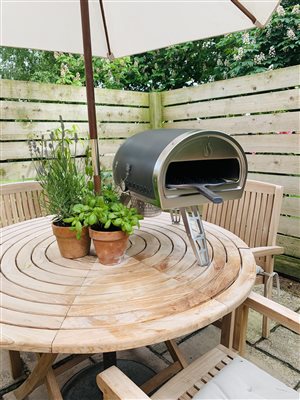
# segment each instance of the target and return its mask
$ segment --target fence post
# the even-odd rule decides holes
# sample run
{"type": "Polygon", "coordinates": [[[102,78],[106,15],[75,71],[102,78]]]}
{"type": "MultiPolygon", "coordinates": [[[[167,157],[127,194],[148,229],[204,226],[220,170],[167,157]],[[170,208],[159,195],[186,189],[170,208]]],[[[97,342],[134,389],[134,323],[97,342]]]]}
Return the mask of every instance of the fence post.
{"type": "Polygon", "coordinates": [[[150,125],[151,129],[158,129],[162,127],[162,97],[160,92],[150,92],[149,95],[149,107],[150,121],[150,125]]]}

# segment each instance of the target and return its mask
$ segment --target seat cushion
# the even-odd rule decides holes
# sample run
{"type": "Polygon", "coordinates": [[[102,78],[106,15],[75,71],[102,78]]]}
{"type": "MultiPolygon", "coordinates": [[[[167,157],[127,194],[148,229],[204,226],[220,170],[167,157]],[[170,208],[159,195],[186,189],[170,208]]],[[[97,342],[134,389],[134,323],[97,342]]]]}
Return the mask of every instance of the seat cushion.
{"type": "Polygon", "coordinates": [[[237,356],[230,364],[225,367],[193,397],[194,400],[223,399],[295,399],[300,399],[299,393],[288,387],[278,380],[245,359],[237,356]]]}

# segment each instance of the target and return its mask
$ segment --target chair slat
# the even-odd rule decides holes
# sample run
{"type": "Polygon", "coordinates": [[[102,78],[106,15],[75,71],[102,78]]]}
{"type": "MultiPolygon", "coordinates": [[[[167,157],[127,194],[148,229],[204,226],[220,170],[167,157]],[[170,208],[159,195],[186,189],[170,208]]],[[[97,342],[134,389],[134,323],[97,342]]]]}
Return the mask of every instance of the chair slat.
{"type": "Polygon", "coordinates": [[[33,200],[35,212],[37,217],[40,217],[42,214],[40,205],[39,200],[39,195],[37,191],[35,191],[31,194],[33,195],[33,200]]]}
{"type": "Polygon", "coordinates": [[[265,245],[262,241],[262,234],[264,223],[266,209],[267,203],[267,194],[263,193],[262,196],[261,202],[261,206],[259,212],[259,219],[256,233],[255,246],[265,245]]]}
{"type": "Polygon", "coordinates": [[[11,208],[12,216],[13,223],[19,222],[18,211],[17,212],[16,202],[16,198],[15,194],[10,194],[9,196],[11,208]]]}
{"type": "Polygon", "coordinates": [[[0,186],[1,214],[1,220],[0,225],[2,227],[29,219],[39,217],[45,215],[41,208],[40,201],[41,187],[38,182],[19,182],[21,183],[5,184],[0,186]]]}
{"type": "Polygon", "coordinates": [[[261,193],[253,193],[254,196],[255,194],[255,205],[253,215],[252,223],[252,227],[249,239],[249,242],[246,243],[249,244],[250,247],[254,247],[256,246],[255,241],[258,223],[259,212],[261,201],[261,193]]]}
{"type": "Polygon", "coordinates": [[[28,197],[29,193],[23,192],[20,193],[21,197],[23,206],[24,215],[24,219],[27,220],[31,218],[31,216],[28,203],[28,197]]]}
{"type": "Polygon", "coordinates": [[[245,231],[243,239],[247,244],[248,242],[249,244],[250,240],[251,233],[254,227],[253,224],[253,219],[255,207],[255,203],[256,197],[255,193],[249,192],[250,197],[249,200],[249,206],[244,211],[244,219],[246,222],[245,231]]]}
{"type": "Polygon", "coordinates": [[[262,237],[262,243],[268,244],[269,233],[271,224],[272,209],[273,209],[274,196],[269,194],[268,193],[267,198],[266,209],[265,214],[263,230],[262,237]]]}
{"type": "Polygon", "coordinates": [[[20,221],[24,221],[25,219],[25,215],[24,213],[22,200],[21,193],[16,193],[15,195],[16,201],[16,205],[18,216],[18,222],[20,221]]]}

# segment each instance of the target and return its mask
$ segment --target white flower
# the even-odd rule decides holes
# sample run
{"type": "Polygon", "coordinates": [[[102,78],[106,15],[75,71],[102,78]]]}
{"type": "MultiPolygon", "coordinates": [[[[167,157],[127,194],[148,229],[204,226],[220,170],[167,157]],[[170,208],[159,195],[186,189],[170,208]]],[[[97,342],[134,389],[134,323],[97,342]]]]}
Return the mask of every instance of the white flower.
{"type": "Polygon", "coordinates": [[[296,36],[294,32],[290,27],[287,32],[288,39],[289,37],[291,40],[295,40],[296,38],[296,36]]]}
{"type": "Polygon", "coordinates": [[[269,70],[273,70],[274,69],[274,65],[272,63],[268,68],[269,70]]]}
{"type": "Polygon", "coordinates": [[[273,46],[271,46],[269,50],[269,56],[271,57],[275,57],[276,53],[275,47],[273,46]]]}
{"type": "Polygon", "coordinates": [[[294,14],[298,15],[300,12],[300,8],[299,4],[297,4],[293,7],[292,12],[292,14],[294,14]]]}
{"type": "Polygon", "coordinates": [[[250,44],[250,37],[248,32],[244,33],[242,36],[242,40],[244,44],[250,44]]]}
{"type": "Polygon", "coordinates": [[[279,16],[283,16],[285,15],[285,11],[283,7],[280,5],[278,6],[276,11],[279,16]]]}
{"type": "Polygon", "coordinates": [[[223,64],[222,59],[220,58],[217,59],[217,64],[218,66],[222,66],[223,64]]]}
{"type": "Polygon", "coordinates": [[[238,47],[238,51],[236,55],[235,53],[233,57],[235,61],[237,61],[241,60],[244,54],[244,50],[241,46],[239,49],[238,47]]]}
{"type": "Polygon", "coordinates": [[[229,67],[230,65],[229,59],[228,61],[227,58],[224,62],[224,66],[229,67]]]}
{"type": "Polygon", "coordinates": [[[263,60],[264,61],[265,60],[265,56],[263,52],[259,53],[261,54],[255,55],[254,59],[254,63],[257,64],[261,64],[263,60]]]}
{"type": "Polygon", "coordinates": [[[62,62],[60,71],[61,73],[61,77],[65,77],[65,76],[69,71],[67,64],[63,64],[62,62]]]}
{"type": "Polygon", "coordinates": [[[64,54],[63,52],[54,51],[54,58],[56,59],[64,54]]]}

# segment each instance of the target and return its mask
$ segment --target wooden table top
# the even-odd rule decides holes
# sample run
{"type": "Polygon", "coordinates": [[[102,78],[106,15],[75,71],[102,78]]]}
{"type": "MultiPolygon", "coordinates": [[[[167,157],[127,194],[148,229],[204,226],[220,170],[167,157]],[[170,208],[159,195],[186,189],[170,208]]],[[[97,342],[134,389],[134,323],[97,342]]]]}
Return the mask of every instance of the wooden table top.
{"type": "Polygon", "coordinates": [[[207,325],[235,309],[248,295],[255,281],[255,260],[247,245],[230,232],[209,223],[204,223],[212,264],[204,269],[197,265],[186,234],[182,225],[172,225],[168,213],[157,217],[144,219],[140,228],[130,238],[130,245],[123,263],[116,266],[102,266],[94,254],[75,260],[64,259],[60,255],[50,225],[50,218],[39,218],[2,228],[1,275],[2,292],[1,307],[1,348],[47,353],[90,353],[123,350],[161,342],[189,333],[207,325]]]}

